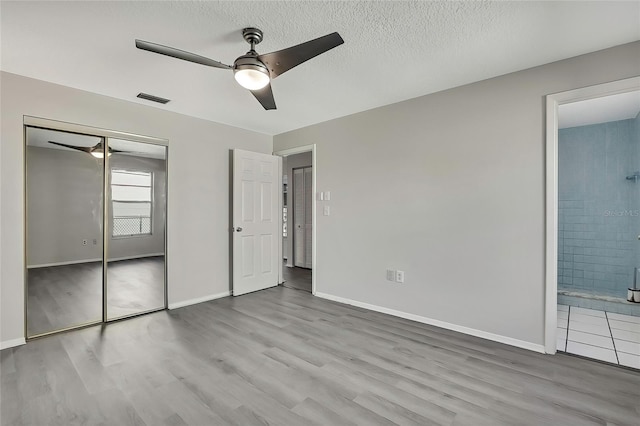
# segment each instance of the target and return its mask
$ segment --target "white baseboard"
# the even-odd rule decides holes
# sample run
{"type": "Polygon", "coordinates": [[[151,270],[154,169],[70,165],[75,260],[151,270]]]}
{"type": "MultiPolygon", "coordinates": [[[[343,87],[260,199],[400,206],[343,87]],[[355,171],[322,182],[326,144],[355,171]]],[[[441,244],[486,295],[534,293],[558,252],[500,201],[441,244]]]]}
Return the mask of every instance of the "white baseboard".
{"type": "Polygon", "coordinates": [[[22,345],[24,345],[26,342],[25,338],[20,338],[16,339],[5,341],[0,342],[0,350],[2,350],[22,345]]]}
{"type": "MultiPolygon", "coordinates": [[[[29,265],[28,264],[27,269],[32,269],[45,267],[60,266],[79,264],[85,263],[98,262],[102,261],[102,258],[97,258],[93,259],[88,259],[68,261],[49,263],[45,264],[29,265]]],[[[153,254],[148,254],[129,256],[114,258],[109,259],[110,262],[116,261],[137,259],[142,258],[162,256],[165,254],[163,253],[151,253],[153,254]]]]}
{"type": "Polygon", "coordinates": [[[487,332],[434,319],[424,317],[391,309],[365,303],[324,293],[316,292],[315,296],[326,299],[382,313],[450,330],[497,342],[529,350],[540,353],[545,353],[544,345],[529,342],[487,332]]]}
{"type": "Polygon", "coordinates": [[[169,304],[168,307],[170,310],[192,305],[209,301],[221,298],[230,296],[231,292],[229,291],[220,293],[206,296],[169,304]]]}

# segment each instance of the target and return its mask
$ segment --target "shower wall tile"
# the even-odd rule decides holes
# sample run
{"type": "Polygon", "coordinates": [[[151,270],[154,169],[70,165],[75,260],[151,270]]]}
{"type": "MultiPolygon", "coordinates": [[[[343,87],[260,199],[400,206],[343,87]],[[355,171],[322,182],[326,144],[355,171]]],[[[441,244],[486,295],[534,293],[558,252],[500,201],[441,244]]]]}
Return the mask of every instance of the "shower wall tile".
{"type": "MultiPolygon", "coordinates": [[[[637,237],[640,232],[640,184],[625,178],[640,170],[639,146],[640,142],[640,118],[559,130],[558,213],[559,222],[558,245],[558,282],[560,290],[590,293],[625,298],[627,289],[633,282],[633,268],[640,265],[640,252],[637,237]]],[[[586,308],[589,303],[585,300],[583,304],[586,308]]]]}

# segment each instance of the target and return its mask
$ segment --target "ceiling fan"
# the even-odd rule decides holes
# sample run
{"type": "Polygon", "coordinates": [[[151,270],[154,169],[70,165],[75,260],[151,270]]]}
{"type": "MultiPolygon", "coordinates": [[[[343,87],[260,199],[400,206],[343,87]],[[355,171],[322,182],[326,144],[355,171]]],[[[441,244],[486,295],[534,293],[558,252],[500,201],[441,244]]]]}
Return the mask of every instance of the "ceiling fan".
{"type": "MultiPolygon", "coordinates": [[[[96,158],[100,158],[100,159],[104,158],[104,150],[101,142],[92,147],[87,147],[71,145],[56,142],[52,141],[48,141],[48,143],[76,150],[85,152],[91,155],[96,158]]],[[[129,151],[116,150],[109,147],[108,150],[108,156],[110,156],[114,153],[121,153],[129,151]]]]}
{"type": "Polygon", "coordinates": [[[263,40],[263,32],[257,28],[243,28],[242,33],[243,37],[251,46],[249,51],[235,60],[233,66],[222,63],[199,55],[163,45],[135,39],[136,48],[216,68],[227,69],[232,69],[236,80],[239,84],[250,91],[266,110],[277,109],[270,84],[271,80],[312,58],[344,43],[342,37],[336,32],[281,50],[265,54],[258,54],[255,50],[255,46],[263,40]]]}

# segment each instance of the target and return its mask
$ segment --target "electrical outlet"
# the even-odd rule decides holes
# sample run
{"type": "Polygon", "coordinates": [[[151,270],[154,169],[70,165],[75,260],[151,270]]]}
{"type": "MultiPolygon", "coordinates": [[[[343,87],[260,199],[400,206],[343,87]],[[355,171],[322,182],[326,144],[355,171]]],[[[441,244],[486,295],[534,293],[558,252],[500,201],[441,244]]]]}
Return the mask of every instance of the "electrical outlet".
{"type": "Polygon", "coordinates": [[[82,245],[85,246],[86,246],[88,242],[87,239],[83,239],[82,241],[82,245]]]}
{"type": "Polygon", "coordinates": [[[93,239],[93,245],[97,245],[97,239],[93,239]]]}
{"type": "Polygon", "coordinates": [[[396,271],[389,269],[387,269],[386,272],[386,279],[389,281],[395,281],[396,271]]]}
{"type": "Polygon", "coordinates": [[[405,278],[405,274],[404,271],[399,270],[397,271],[396,272],[396,279],[395,281],[399,283],[403,283],[405,278]]]}

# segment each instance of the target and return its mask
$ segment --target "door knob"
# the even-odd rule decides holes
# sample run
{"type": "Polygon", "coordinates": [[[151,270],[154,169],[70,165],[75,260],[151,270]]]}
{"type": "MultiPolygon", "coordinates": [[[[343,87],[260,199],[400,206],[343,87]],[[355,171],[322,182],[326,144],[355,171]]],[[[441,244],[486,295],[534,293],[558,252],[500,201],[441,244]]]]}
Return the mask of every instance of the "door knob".
{"type": "Polygon", "coordinates": [[[243,228],[242,227],[238,227],[234,230],[237,232],[241,232],[243,228]]]}

